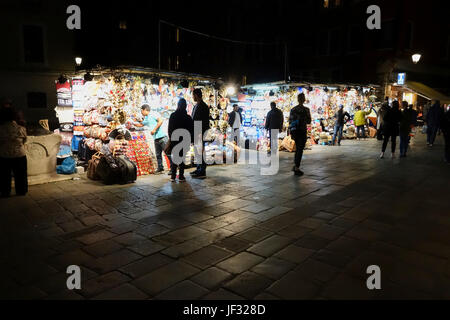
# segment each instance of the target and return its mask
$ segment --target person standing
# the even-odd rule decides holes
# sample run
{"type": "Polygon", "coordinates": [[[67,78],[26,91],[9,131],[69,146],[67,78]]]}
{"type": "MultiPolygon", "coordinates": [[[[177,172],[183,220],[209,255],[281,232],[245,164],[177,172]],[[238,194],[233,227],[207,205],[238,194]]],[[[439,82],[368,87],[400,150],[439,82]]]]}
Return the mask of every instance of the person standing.
{"type": "Polygon", "coordinates": [[[168,142],[168,138],[161,128],[163,121],[161,117],[157,113],[151,112],[150,106],[145,104],[141,108],[141,112],[144,119],[140,124],[135,125],[139,127],[144,127],[148,128],[154,140],[154,144],[157,161],[158,167],[156,173],[157,174],[164,172],[163,158],[162,155],[163,151],[166,147],[168,142]]]}
{"type": "Polygon", "coordinates": [[[265,129],[269,131],[269,142],[270,148],[268,153],[272,152],[272,138],[273,138],[277,145],[278,139],[278,133],[281,133],[283,129],[284,120],[284,116],[282,110],[278,109],[275,102],[271,102],[271,111],[269,111],[266,117],[265,129]],[[274,130],[275,136],[273,137],[272,134],[272,130],[274,130]]]}
{"type": "Polygon", "coordinates": [[[27,138],[26,128],[17,124],[16,120],[16,114],[12,108],[5,108],[1,110],[0,117],[0,195],[4,198],[10,196],[11,190],[11,172],[14,174],[16,195],[21,196],[25,196],[28,191],[27,168],[27,159],[24,145],[27,138]]]}
{"type": "Polygon", "coordinates": [[[196,104],[193,109],[192,116],[194,123],[194,128],[197,123],[201,125],[201,136],[197,137],[193,136],[194,148],[196,154],[196,158],[201,162],[197,164],[197,168],[194,172],[190,172],[192,177],[200,179],[206,178],[206,170],[207,166],[206,161],[203,156],[205,145],[204,135],[210,127],[210,111],[207,105],[203,100],[203,95],[201,89],[195,89],[193,92],[193,97],[196,104]]]}
{"type": "Polygon", "coordinates": [[[304,93],[298,94],[298,100],[299,104],[291,110],[289,118],[289,130],[288,134],[290,134],[296,144],[295,161],[294,171],[296,176],[303,176],[304,174],[300,169],[303,153],[306,144],[307,138],[307,125],[311,124],[311,116],[309,108],[305,107],[304,104],[306,100],[304,93]]]}
{"type": "Polygon", "coordinates": [[[382,148],[382,152],[380,158],[384,160],[385,153],[389,141],[391,138],[391,144],[392,158],[395,158],[396,144],[396,140],[399,133],[399,125],[402,118],[402,114],[399,108],[399,102],[395,100],[392,104],[392,108],[387,112],[384,118],[384,122],[383,131],[384,139],[382,148]]]}
{"type": "Polygon", "coordinates": [[[450,163],[450,109],[448,109],[444,114],[441,120],[441,126],[445,142],[445,160],[449,165],[450,163]]]}
{"type": "Polygon", "coordinates": [[[390,107],[389,104],[389,97],[387,97],[386,96],[385,101],[380,108],[378,112],[377,123],[377,139],[379,140],[383,140],[383,121],[386,114],[390,107]]]}
{"type": "Polygon", "coordinates": [[[364,138],[365,140],[366,136],[365,131],[365,127],[367,123],[366,118],[366,116],[370,114],[370,111],[363,111],[359,105],[356,109],[357,111],[354,116],[354,121],[355,125],[357,128],[357,135],[358,139],[364,138]]]}
{"type": "MultiPolygon", "coordinates": [[[[171,151],[179,144],[183,142],[183,140],[178,141],[174,141],[172,138],[174,130],[183,129],[189,132],[191,138],[192,137],[194,124],[192,119],[187,113],[187,103],[185,99],[181,98],[178,103],[178,106],[176,111],[172,113],[169,120],[168,131],[170,139],[170,147],[171,151]]],[[[179,176],[178,178],[180,182],[185,182],[186,180],[184,176],[185,165],[184,161],[186,156],[181,150],[179,155],[177,156],[184,160],[179,164],[174,163],[174,158],[172,153],[170,157],[171,161],[171,181],[174,182],[176,181],[177,174],[177,170],[179,167],[179,176]]],[[[191,142],[189,139],[189,144],[191,142]]]]}
{"type": "Polygon", "coordinates": [[[413,118],[413,113],[412,106],[409,106],[407,102],[403,100],[402,105],[403,107],[401,120],[400,123],[400,156],[401,158],[405,158],[406,156],[409,144],[412,124],[413,118]]]}
{"type": "Polygon", "coordinates": [[[442,118],[443,110],[440,105],[440,101],[436,101],[434,105],[430,108],[427,114],[426,120],[427,122],[427,144],[430,148],[431,147],[433,146],[440,126],[442,118]]]}
{"type": "Polygon", "coordinates": [[[334,147],[336,141],[336,137],[338,137],[338,144],[340,147],[343,133],[344,125],[350,118],[351,118],[348,112],[344,111],[344,106],[340,105],[338,111],[335,116],[336,120],[335,128],[334,129],[334,133],[333,137],[332,144],[334,147]]]}
{"type": "Polygon", "coordinates": [[[237,104],[233,104],[233,110],[232,112],[228,114],[228,123],[231,128],[232,128],[233,132],[234,141],[235,141],[237,145],[239,145],[240,137],[240,129],[243,122],[242,111],[237,104]]]}

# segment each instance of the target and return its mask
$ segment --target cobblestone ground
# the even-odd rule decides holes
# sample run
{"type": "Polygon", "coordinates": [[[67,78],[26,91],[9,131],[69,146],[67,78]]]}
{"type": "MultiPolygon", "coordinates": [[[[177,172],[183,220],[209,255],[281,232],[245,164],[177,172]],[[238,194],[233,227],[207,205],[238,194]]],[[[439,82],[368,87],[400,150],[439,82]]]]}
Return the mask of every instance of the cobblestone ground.
{"type": "Polygon", "coordinates": [[[106,186],[85,179],[31,187],[27,197],[1,200],[0,228],[1,270],[0,297],[4,299],[349,299],[450,299],[450,206],[449,195],[450,167],[442,161],[443,143],[441,136],[433,150],[428,150],[421,134],[413,143],[409,158],[392,160],[388,151],[387,159],[379,160],[380,143],[375,140],[359,141],[344,141],[342,147],[317,147],[306,153],[304,164],[305,177],[297,178],[291,173],[293,154],[282,154],[280,173],[275,176],[261,176],[258,167],[238,165],[209,167],[209,178],[201,181],[189,179],[186,184],[170,183],[167,176],[147,177],[127,186],[106,186]],[[82,269],[82,290],[69,292],[66,287],[66,267],[78,264],[82,269]],[[380,265],[382,274],[382,291],[369,291],[366,286],[366,268],[371,265],[380,265]]]}

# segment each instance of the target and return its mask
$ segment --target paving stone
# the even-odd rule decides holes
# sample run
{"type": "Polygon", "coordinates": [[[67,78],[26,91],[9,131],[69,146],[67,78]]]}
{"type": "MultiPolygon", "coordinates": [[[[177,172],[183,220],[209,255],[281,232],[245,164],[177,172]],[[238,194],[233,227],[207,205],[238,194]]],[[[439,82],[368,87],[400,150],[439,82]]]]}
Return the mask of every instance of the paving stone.
{"type": "Polygon", "coordinates": [[[244,298],[228,291],[223,289],[218,289],[220,290],[211,293],[204,297],[203,298],[204,300],[221,301],[232,301],[245,300],[244,298]]]}
{"type": "Polygon", "coordinates": [[[313,216],[313,218],[318,219],[324,220],[326,221],[330,221],[337,217],[337,215],[322,211],[313,216]]]}
{"type": "Polygon", "coordinates": [[[183,260],[193,265],[198,268],[202,269],[206,269],[228,258],[234,254],[234,253],[225,249],[213,245],[200,249],[200,250],[189,255],[183,258],[183,260]]]}
{"type": "Polygon", "coordinates": [[[83,251],[84,251],[91,255],[95,257],[102,257],[117,251],[121,249],[122,247],[121,245],[111,240],[105,240],[98,242],[88,246],[83,247],[83,251]]]}
{"type": "Polygon", "coordinates": [[[236,253],[238,253],[244,251],[250,247],[251,243],[249,242],[236,237],[230,237],[215,243],[216,246],[227,249],[236,253]]]}
{"type": "Polygon", "coordinates": [[[297,225],[293,225],[285,228],[277,232],[278,235],[289,238],[294,239],[298,239],[311,232],[311,229],[303,227],[297,225]]]}
{"type": "Polygon", "coordinates": [[[172,246],[162,251],[162,253],[168,256],[176,259],[179,258],[186,256],[194,252],[199,250],[204,247],[209,246],[210,242],[207,238],[206,241],[198,241],[194,239],[177,245],[173,246],[172,246]]]}
{"type": "Polygon", "coordinates": [[[114,241],[124,246],[132,246],[136,244],[145,240],[146,240],[146,238],[135,233],[131,232],[127,233],[114,237],[113,240],[114,241]]]}
{"type": "Polygon", "coordinates": [[[276,296],[286,300],[302,300],[311,299],[318,295],[320,288],[317,284],[303,277],[302,275],[295,272],[290,272],[279,280],[274,283],[266,291],[276,296]]]}
{"type": "Polygon", "coordinates": [[[131,280],[130,278],[119,272],[115,271],[95,278],[90,280],[85,283],[83,283],[82,288],[80,292],[83,296],[88,297],[92,297],[101,293],[107,290],[118,286],[122,284],[131,280]]]}
{"type": "Polygon", "coordinates": [[[79,249],[76,249],[56,256],[49,259],[49,263],[53,266],[59,270],[66,270],[68,266],[73,265],[82,265],[86,263],[90,262],[94,260],[94,258],[86,253],[79,249]]]}
{"type": "Polygon", "coordinates": [[[184,263],[180,262],[174,262],[161,268],[151,272],[144,276],[139,278],[132,282],[133,285],[142,290],[151,296],[155,296],[159,293],[168,288],[200,272],[200,270],[184,263]]]}
{"type": "Polygon", "coordinates": [[[144,236],[148,238],[152,238],[170,232],[170,229],[158,224],[152,224],[147,226],[136,229],[136,233],[140,235],[144,236]]]}
{"type": "Polygon", "coordinates": [[[256,204],[244,207],[240,210],[242,210],[257,214],[272,208],[271,206],[258,203],[256,204]]]}
{"type": "Polygon", "coordinates": [[[342,228],[326,224],[325,224],[311,233],[311,235],[313,235],[324,238],[325,239],[331,240],[335,240],[340,237],[340,236],[346,232],[346,230],[342,228]]]}
{"type": "Polygon", "coordinates": [[[381,234],[377,231],[372,230],[364,227],[356,226],[356,227],[346,233],[346,236],[352,238],[360,240],[369,241],[373,241],[378,240],[381,236],[381,234]]]}
{"type": "Polygon", "coordinates": [[[207,269],[191,278],[191,281],[195,282],[201,286],[210,290],[214,290],[220,287],[220,285],[231,278],[233,278],[231,274],[215,267],[210,267],[212,268],[207,269]]]}
{"type": "Polygon", "coordinates": [[[90,245],[100,241],[109,239],[115,236],[115,234],[105,230],[100,230],[77,238],[76,240],[86,245],[90,245]]]}
{"type": "Polygon", "coordinates": [[[133,278],[138,278],[173,262],[174,260],[168,257],[161,254],[154,254],[154,255],[141,259],[128,265],[121,268],[120,271],[124,273],[133,278]]]}
{"type": "Polygon", "coordinates": [[[94,300],[144,300],[148,299],[148,295],[147,295],[135,287],[127,283],[120,286],[102,293],[92,298],[94,300]]]}
{"type": "Polygon", "coordinates": [[[100,274],[104,274],[113,271],[142,258],[143,257],[131,251],[126,249],[121,250],[113,253],[103,257],[99,258],[94,261],[89,261],[89,263],[84,263],[87,267],[96,272],[100,274]]]}
{"type": "Polygon", "coordinates": [[[308,218],[303,220],[297,225],[307,228],[311,229],[315,229],[313,230],[320,228],[324,223],[325,225],[325,221],[321,219],[312,218],[308,218]]]}
{"type": "Polygon", "coordinates": [[[247,250],[250,252],[261,256],[268,257],[279,251],[288,245],[292,240],[288,238],[283,237],[276,235],[275,235],[263,241],[262,241],[251,247],[247,250]]]}
{"type": "Polygon", "coordinates": [[[150,240],[145,240],[137,243],[127,248],[130,250],[139,254],[143,256],[148,256],[163,250],[167,247],[150,240]]]}
{"type": "Polygon", "coordinates": [[[211,219],[198,224],[196,226],[205,230],[209,231],[213,231],[219,229],[228,225],[229,223],[222,221],[218,221],[215,219],[211,219]]]}
{"type": "Polygon", "coordinates": [[[275,257],[298,264],[302,262],[316,252],[313,250],[307,249],[293,245],[290,245],[276,254],[275,253],[275,257]]]}
{"type": "Polygon", "coordinates": [[[248,230],[235,236],[239,238],[248,241],[248,242],[257,243],[273,235],[273,233],[269,231],[256,228],[252,228],[248,230]]]}
{"type": "Polygon", "coordinates": [[[272,257],[267,259],[261,263],[252,268],[251,271],[259,274],[271,279],[276,280],[280,278],[287,273],[292,270],[295,266],[295,264],[291,262],[272,257]]]}
{"type": "Polygon", "coordinates": [[[319,250],[325,247],[330,241],[321,237],[315,235],[309,234],[307,234],[296,242],[295,241],[295,245],[309,249],[315,250],[319,250]]]}
{"type": "Polygon", "coordinates": [[[321,250],[313,256],[313,258],[324,263],[326,263],[336,267],[341,268],[347,265],[352,259],[352,258],[341,253],[334,252],[326,250],[321,250]]]}
{"type": "Polygon", "coordinates": [[[208,290],[191,281],[188,280],[181,282],[157,295],[155,298],[159,300],[196,300],[208,294],[209,292],[208,290]]]}
{"type": "Polygon", "coordinates": [[[313,259],[308,259],[299,265],[295,270],[295,272],[303,276],[308,279],[321,282],[328,282],[336,276],[339,271],[339,269],[330,265],[321,262],[313,259]]]}
{"type": "Polygon", "coordinates": [[[241,296],[247,299],[252,299],[258,294],[271,285],[272,281],[269,279],[255,273],[248,271],[238,276],[226,284],[224,288],[241,296]]]}
{"type": "Polygon", "coordinates": [[[339,217],[335,219],[334,219],[331,221],[330,222],[331,225],[343,228],[348,230],[355,226],[358,222],[354,220],[342,218],[343,217],[339,217]]]}
{"type": "Polygon", "coordinates": [[[264,260],[263,258],[247,252],[243,252],[232,257],[218,264],[217,267],[230,273],[234,274],[238,274],[243,273],[264,260]]]}
{"type": "Polygon", "coordinates": [[[341,237],[335,241],[331,242],[325,249],[326,250],[344,254],[350,257],[354,257],[360,254],[369,247],[369,242],[365,241],[358,240],[345,237],[341,237]]]}
{"type": "Polygon", "coordinates": [[[232,224],[225,227],[223,228],[230,231],[236,233],[242,232],[258,224],[259,222],[256,220],[252,219],[248,218],[250,219],[245,219],[232,224]]]}

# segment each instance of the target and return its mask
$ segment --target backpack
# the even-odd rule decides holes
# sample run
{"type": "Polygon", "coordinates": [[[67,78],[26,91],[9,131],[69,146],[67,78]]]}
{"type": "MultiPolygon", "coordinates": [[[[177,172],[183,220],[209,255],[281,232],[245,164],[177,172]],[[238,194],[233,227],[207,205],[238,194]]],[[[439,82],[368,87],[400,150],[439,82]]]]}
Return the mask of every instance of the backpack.
{"type": "Polygon", "coordinates": [[[304,108],[294,108],[291,110],[290,123],[289,128],[290,132],[295,134],[296,133],[304,132],[306,127],[307,127],[307,118],[306,109],[304,108]]]}

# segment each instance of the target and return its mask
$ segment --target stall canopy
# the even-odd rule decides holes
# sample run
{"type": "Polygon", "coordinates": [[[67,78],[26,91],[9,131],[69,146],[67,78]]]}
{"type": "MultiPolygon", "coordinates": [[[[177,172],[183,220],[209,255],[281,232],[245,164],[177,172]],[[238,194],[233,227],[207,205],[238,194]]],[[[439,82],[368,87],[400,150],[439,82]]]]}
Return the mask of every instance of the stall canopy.
{"type": "Polygon", "coordinates": [[[450,103],[450,97],[446,96],[443,94],[421,83],[412,81],[407,81],[405,85],[407,88],[415,92],[421,96],[429,100],[438,100],[442,103],[446,104],[450,103]]]}

